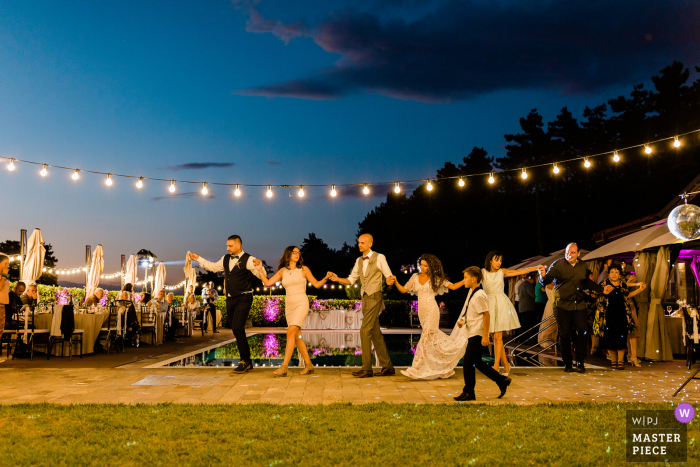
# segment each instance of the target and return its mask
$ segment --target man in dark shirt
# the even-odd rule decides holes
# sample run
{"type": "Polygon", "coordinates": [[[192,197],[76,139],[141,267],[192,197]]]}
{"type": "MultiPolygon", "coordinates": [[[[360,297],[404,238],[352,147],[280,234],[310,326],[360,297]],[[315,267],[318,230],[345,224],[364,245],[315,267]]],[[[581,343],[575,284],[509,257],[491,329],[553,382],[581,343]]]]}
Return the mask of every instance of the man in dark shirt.
{"type": "Polygon", "coordinates": [[[589,278],[589,272],[586,264],[578,259],[580,252],[576,243],[571,243],[566,247],[565,257],[554,262],[547,271],[544,265],[539,270],[541,287],[555,281],[556,286],[553,290],[553,310],[558,327],[561,350],[566,372],[574,371],[573,366],[571,348],[572,335],[576,331],[576,342],[575,347],[577,367],[576,372],[585,373],[584,362],[587,350],[587,333],[588,329],[587,310],[587,294],[583,291],[588,290],[595,292],[607,294],[612,291],[612,287],[608,286],[604,289],[589,278]]]}
{"type": "Polygon", "coordinates": [[[38,301],[38,293],[36,284],[30,284],[27,288],[26,292],[21,296],[21,302],[25,305],[29,305],[30,309],[34,310],[37,305],[38,301]]]}
{"type": "Polygon", "coordinates": [[[6,320],[5,329],[10,329],[13,321],[11,320],[16,319],[15,313],[20,310],[23,304],[21,298],[26,288],[25,283],[19,280],[15,285],[12,291],[9,292],[9,303],[6,308],[5,319],[6,320]]]}

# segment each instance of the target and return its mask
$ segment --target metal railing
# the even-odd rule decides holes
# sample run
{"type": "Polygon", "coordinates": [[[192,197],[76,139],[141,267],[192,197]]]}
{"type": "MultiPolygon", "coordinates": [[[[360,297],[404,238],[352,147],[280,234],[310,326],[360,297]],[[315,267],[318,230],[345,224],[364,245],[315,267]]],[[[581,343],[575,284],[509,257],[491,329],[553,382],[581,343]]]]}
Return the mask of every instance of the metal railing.
{"type": "Polygon", "coordinates": [[[504,344],[507,349],[509,344],[519,341],[515,347],[509,352],[508,359],[511,366],[515,366],[516,357],[528,362],[534,366],[539,366],[544,367],[546,365],[538,360],[537,357],[551,348],[556,347],[559,343],[549,338],[539,340],[539,335],[552,326],[556,325],[556,321],[554,315],[550,316],[517,336],[504,344]],[[541,346],[546,343],[550,344],[535,353],[529,352],[536,347],[541,346]],[[521,341],[520,340],[536,328],[540,330],[521,341]],[[534,344],[530,345],[529,342],[536,337],[534,344]],[[543,323],[548,323],[544,328],[539,329],[543,323]],[[525,345],[529,345],[529,347],[522,349],[525,345]]]}

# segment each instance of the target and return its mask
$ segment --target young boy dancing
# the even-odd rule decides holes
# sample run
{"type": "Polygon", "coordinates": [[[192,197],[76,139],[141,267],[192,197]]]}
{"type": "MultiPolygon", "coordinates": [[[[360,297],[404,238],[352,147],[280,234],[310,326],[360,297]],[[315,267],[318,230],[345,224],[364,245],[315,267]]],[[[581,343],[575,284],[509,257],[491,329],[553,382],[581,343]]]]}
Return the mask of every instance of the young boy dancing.
{"type": "Polygon", "coordinates": [[[466,325],[468,338],[466,350],[463,359],[463,372],[465,384],[462,394],[453,399],[460,401],[471,401],[476,400],[475,393],[475,368],[497,384],[500,390],[499,398],[503,397],[511,382],[510,378],[499,374],[493,367],[482,360],[481,355],[482,347],[489,345],[489,325],[490,317],[488,308],[489,302],[486,294],[480,285],[483,278],[482,270],[478,267],[473,266],[464,270],[464,286],[470,289],[468,296],[464,305],[462,313],[457,323],[460,328],[466,325]]]}

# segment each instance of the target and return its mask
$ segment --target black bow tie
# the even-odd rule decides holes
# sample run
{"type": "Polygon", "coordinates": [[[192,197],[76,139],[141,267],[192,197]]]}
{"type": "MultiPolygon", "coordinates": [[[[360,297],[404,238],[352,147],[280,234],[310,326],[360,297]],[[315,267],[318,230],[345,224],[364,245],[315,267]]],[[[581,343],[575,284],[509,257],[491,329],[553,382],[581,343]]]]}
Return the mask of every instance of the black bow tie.
{"type": "Polygon", "coordinates": [[[239,259],[239,256],[238,255],[234,255],[233,257],[232,255],[232,259],[239,259]]]}

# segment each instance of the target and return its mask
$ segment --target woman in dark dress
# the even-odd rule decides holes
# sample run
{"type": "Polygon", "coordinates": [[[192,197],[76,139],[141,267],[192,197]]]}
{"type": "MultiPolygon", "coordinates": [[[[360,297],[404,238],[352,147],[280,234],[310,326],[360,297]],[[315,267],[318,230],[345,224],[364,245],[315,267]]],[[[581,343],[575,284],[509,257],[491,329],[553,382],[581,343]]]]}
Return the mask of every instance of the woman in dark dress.
{"type": "Polygon", "coordinates": [[[630,293],[627,282],[621,278],[621,268],[617,265],[611,265],[609,269],[609,276],[599,285],[604,286],[611,285],[614,290],[607,295],[601,295],[598,300],[598,305],[594,325],[594,333],[600,336],[600,347],[607,350],[613,369],[624,369],[624,353],[627,348],[627,342],[628,334],[635,331],[637,323],[636,316],[633,307],[629,304],[628,300],[645,289],[646,284],[642,283],[633,284],[640,287],[635,291],[630,293]]]}

